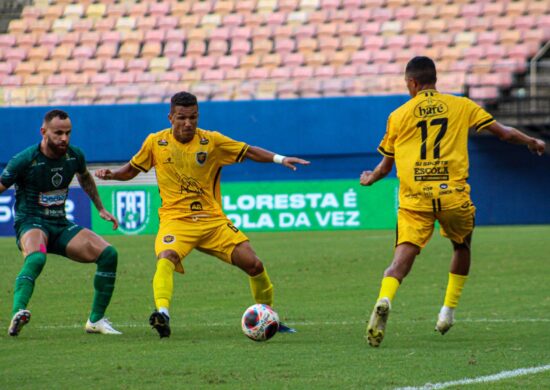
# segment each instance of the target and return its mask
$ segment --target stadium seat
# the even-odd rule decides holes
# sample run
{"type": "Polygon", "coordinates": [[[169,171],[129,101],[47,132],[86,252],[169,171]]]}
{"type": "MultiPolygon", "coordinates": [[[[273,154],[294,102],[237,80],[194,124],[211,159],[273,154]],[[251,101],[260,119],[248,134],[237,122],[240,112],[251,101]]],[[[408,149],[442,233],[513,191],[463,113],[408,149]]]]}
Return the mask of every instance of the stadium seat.
{"type": "Polygon", "coordinates": [[[29,25],[31,24],[27,21],[22,19],[11,19],[8,25],[8,31],[9,33],[14,35],[23,34],[29,30],[29,25]]]}
{"type": "Polygon", "coordinates": [[[219,82],[223,81],[225,77],[225,73],[223,69],[208,69],[204,71],[203,75],[203,79],[204,81],[213,82],[219,82]]]}
{"type": "Polygon", "coordinates": [[[216,61],[215,57],[210,56],[206,56],[204,57],[197,57],[195,60],[195,69],[202,71],[209,69],[213,69],[216,63],[216,61]]]}
{"type": "MultiPolygon", "coordinates": [[[[176,17],[172,15],[168,16],[158,16],[157,23],[157,27],[161,30],[166,32],[168,31],[177,29],[179,25],[179,19],[176,17]]],[[[160,3],[152,3],[155,4],[162,4],[160,3]]]]}
{"type": "Polygon", "coordinates": [[[112,74],[112,80],[113,84],[120,85],[129,85],[134,83],[135,79],[135,74],[131,73],[121,72],[116,72],[112,74]]]}
{"type": "Polygon", "coordinates": [[[42,60],[40,61],[39,61],[36,68],[36,72],[39,74],[46,76],[53,74],[57,72],[59,68],[59,62],[55,60],[46,61],[42,60]]]}
{"type": "Polygon", "coordinates": [[[212,40],[208,43],[208,47],[207,51],[209,56],[213,56],[218,57],[225,55],[228,53],[228,46],[227,41],[217,40],[212,41],[212,40]]]}
{"type": "Polygon", "coordinates": [[[68,105],[72,104],[76,96],[76,92],[75,88],[69,88],[66,87],[62,88],[57,88],[53,90],[52,95],[50,99],[49,104],[53,106],[64,105],[68,105]]]}
{"type": "Polygon", "coordinates": [[[325,66],[320,66],[315,68],[314,71],[314,78],[319,79],[323,79],[334,78],[335,76],[335,68],[331,65],[323,65],[325,66]]]}
{"type": "Polygon", "coordinates": [[[505,2],[500,2],[496,1],[498,2],[488,2],[482,3],[482,15],[486,17],[497,17],[503,14],[505,2]]]}
{"type": "Polygon", "coordinates": [[[4,56],[4,58],[9,62],[13,64],[14,63],[18,63],[26,59],[27,55],[27,51],[25,49],[18,47],[13,47],[5,49],[4,56]]]}
{"type": "Polygon", "coordinates": [[[289,13],[286,19],[286,24],[291,27],[295,27],[303,25],[307,23],[308,23],[308,13],[300,11],[296,11],[298,12],[293,12],[289,13]]]}
{"type": "Polygon", "coordinates": [[[283,56],[282,57],[282,66],[288,67],[291,68],[300,66],[304,64],[305,62],[305,58],[304,54],[300,53],[290,53],[283,56]]]}
{"type": "Polygon", "coordinates": [[[126,68],[128,72],[133,73],[141,73],[145,72],[149,65],[149,61],[147,59],[143,58],[134,58],[129,60],[128,60],[126,68]]]}
{"type": "Polygon", "coordinates": [[[220,69],[225,71],[225,70],[237,68],[239,65],[239,56],[230,55],[228,56],[224,56],[220,57],[217,61],[217,67],[220,69]]]}
{"type": "Polygon", "coordinates": [[[216,14],[221,15],[225,15],[233,13],[235,6],[235,2],[232,0],[219,0],[214,3],[213,9],[213,13],[216,14]]]}
{"type": "Polygon", "coordinates": [[[269,76],[269,70],[266,68],[261,67],[263,68],[252,68],[248,70],[247,75],[247,79],[250,80],[258,80],[267,79],[269,76]]]}
{"type": "Polygon", "coordinates": [[[106,43],[98,46],[98,47],[95,54],[97,58],[102,59],[112,58],[116,56],[118,48],[118,44],[106,43]]]}
{"type": "Polygon", "coordinates": [[[0,80],[2,87],[18,86],[22,85],[22,76],[16,75],[9,75],[4,77],[0,80]]]}
{"type": "Polygon", "coordinates": [[[291,72],[291,77],[298,80],[309,79],[313,77],[314,72],[314,68],[309,66],[300,66],[302,67],[297,67],[292,69],[291,72]]]}
{"type": "MultiPolygon", "coordinates": [[[[53,32],[60,33],[64,33],[68,32],[72,30],[73,20],[69,19],[55,19],[51,27],[51,31],[53,32]]],[[[39,22],[37,22],[37,23],[33,25],[32,30],[38,32],[37,28],[41,27],[39,22]]],[[[45,26],[43,32],[45,32],[49,30],[45,26]]]]}
{"type": "Polygon", "coordinates": [[[194,68],[194,60],[193,58],[185,57],[181,57],[179,58],[174,58],[173,57],[171,66],[172,70],[180,72],[180,73],[184,73],[194,68]]]}
{"type": "Polygon", "coordinates": [[[305,61],[304,65],[314,68],[321,66],[322,66],[328,63],[328,58],[331,54],[324,52],[315,52],[305,56],[305,61]]]}
{"type": "Polygon", "coordinates": [[[80,71],[81,67],[81,61],[79,60],[71,59],[73,60],[68,60],[64,59],[66,60],[59,61],[59,72],[62,74],[74,74],[80,71]]]}
{"type": "Polygon", "coordinates": [[[150,42],[148,41],[143,44],[140,54],[140,56],[143,58],[149,59],[157,57],[161,55],[162,50],[162,46],[161,42],[154,41],[150,42]]]}
{"type": "Polygon", "coordinates": [[[67,82],[67,76],[62,74],[51,74],[47,76],[45,83],[45,85],[52,86],[65,86],[67,82]]]}
{"type": "Polygon", "coordinates": [[[123,42],[119,49],[118,56],[124,60],[128,60],[136,58],[138,55],[140,47],[140,43],[127,42],[123,42]]]}
{"type": "Polygon", "coordinates": [[[12,47],[16,45],[16,35],[8,34],[0,34],[0,48],[4,49],[12,47]]]}
{"type": "MultiPolygon", "coordinates": [[[[299,7],[300,10],[306,12],[311,12],[316,10],[320,8],[321,7],[325,8],[322,4],[322,0],[300,0],[299,7]]],[[[338,3],[339,0],[334,1],[338,3]]],[[[334,0],[330,0],[328,1],[332,1],[334,0]]]]}
{"type": "Polygon", "coordinates": [[[114,79],[117,75],[125,73],[121,73],[125,70],[126,66],[126,64],[124,60],[120,58],[109,58],[107,59],[106,59],[103,66],[103,70],[107,73],[111,74],[114,79]]]}
{"type": "Polygon", "coordinates": [[[15,67],[14,72],[15,75],[21,76],[24,78],[34,73],[35,73],[37,64],[35,62],[23,61],[18,63],[15,67]]]}
{"type": "Polygon", "coordinates": [[[24,49],[28,52],[29,50],[33,48],[37,41],[39,36],[37,33],[31,33],[29,34],[25,34],[17,35],[16,38],[16,43],[17,47],[24,49]]]}
{"type": "Polygon", "coordinates": [[[285,67],[277,67],[279,68],[275,68],[271,69],[270,73],[269,78],[275,80],[286,80],[290,79],[291,75],[291,68],[285,67]]]}
{"type": "Polygon", "coordinates": [[[91,76],[96,74],[102,71],[104,66],[104,61],[100,59],[94,58],[95,59],[90,59],[82,60],[81,63],[80,69],[82,72],[91,76]]]}
{"type": "Polygon", "coordinates": [[[116,22],[116,18],[112,16],[111,16],[104,18],[100,19],[96,19],[94,22],[94,30],[100,32],[110,31],[113,30],[116,22]]]}
{"type": "MultiPolygon", "coordinates": [[[[279,38],[274,41],[274,51],[282,55],[290,53],[294,51],[295,49],[295,42],[293,39],[289,38],[279,38]]],[[[256,53],[256,48],[255,51],[256,53]]]]}
{"type": "Polygon", "coordinates": [[[282,55],[279,53],[273,53],[271,54],[267,54],[262,56],[260,66],[265,69],[268,70],[275,68],[280,66],[282,62],[282,55]]]}
{"type": "Polygon", "coordinates": [[[86,18],[91,19],[99,19],[103,17],[106,13],[107,8],[106,4],[92,3],[93,4],[89,4],[86,10],[85,14],[86,18]]]}

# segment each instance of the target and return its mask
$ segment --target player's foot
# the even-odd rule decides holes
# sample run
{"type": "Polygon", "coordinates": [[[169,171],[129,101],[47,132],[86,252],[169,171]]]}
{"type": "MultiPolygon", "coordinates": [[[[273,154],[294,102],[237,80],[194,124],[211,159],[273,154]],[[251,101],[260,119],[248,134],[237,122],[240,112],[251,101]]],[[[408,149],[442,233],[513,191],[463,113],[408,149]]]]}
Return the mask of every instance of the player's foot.
{"type": "Polygon", "coordinates": [[[105,317],[93,323],[88,319],[84,329],[88,333],[94,333],[112,335],[119,335],[123,333],[113,328],[111,322],[105,317]]]}
{"type": "Polygon", "coordinates": [[[160,338],[169,337],[171,333],[170,325],[169,324],[170,318],[166,314],[158,312],[159,311],[154,311],[149,318],[149,322],[152,327],[158,331],[160,338]]]}
{"type": "Polygon", "coordinates": [[[10,324],[8,331],[8,335],[13,336],[17,336],[20,332],[23,326],[27,324],[30,321],[31,315],[30,311],[26,310],[19,310],[13,317],[10,324]]]}
{"type": "Polygon", "coordinates": [[[440,332],[443,336],[454,324],[454,309],[449,307],[443,306],[440,311],[438,315],[438,319],[434,330],[440,332]]]}
{"type": "Polygon", "coordinates": [[[375,305],[368,324],[366,337],[369,344],[373,347],[378,347],[383,340],[387,321],[391,308],[391,304],[389,298],[381,298],[375,305]]]}
{"type": "Polygon", "coordinates": [[[297,332],[296,329],[289,327],[283,323],[281,321],[279,324],[278,332],[281,333],[295,333],[297,332]]]}

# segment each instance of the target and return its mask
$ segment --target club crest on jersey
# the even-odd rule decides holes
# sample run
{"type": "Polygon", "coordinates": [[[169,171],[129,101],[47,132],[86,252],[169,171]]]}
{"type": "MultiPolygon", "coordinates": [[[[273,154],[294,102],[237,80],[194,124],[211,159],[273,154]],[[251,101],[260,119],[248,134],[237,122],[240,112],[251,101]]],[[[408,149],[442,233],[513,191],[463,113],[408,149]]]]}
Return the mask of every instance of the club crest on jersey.
{"type": "Polygon", "coordinates": [[[196,160],[199,165],[203,165],[206,161],[207,157],[207,152],[197,152],[196,155],[196,160]]]}
{"type": "Polygon", "coordinates": [[[196,201],[191,203],[190,208],[193,211],[202,211],[203,209],[202,204],[200,202],[196,201]]]}
{"type": "Polygon", "coordinates": [[[209,142],[209,140],[205,138],[201,138],[200,143],[202,145],[207,145],[209,142]]]}
{"type": "Polygon", "coordinates": [[[63,180],[63,176],[61,174],[57,173],[54,176],[53,174],[51,181],[54,187],[59,187],[61,184],[63,180]]]}
{"type": "Polygon", "coordinates": [[[157,142],[159,146],[166,146],[168,145],[168,141],[164,139],[162,139],[157,142]]]}
{"type": "Polygon", "coordinates": [[[175,241],[175,237],[172,235],[165,235],[163,238],[163,243],[168,244],[170,244],[174,242],[175,241]]]}

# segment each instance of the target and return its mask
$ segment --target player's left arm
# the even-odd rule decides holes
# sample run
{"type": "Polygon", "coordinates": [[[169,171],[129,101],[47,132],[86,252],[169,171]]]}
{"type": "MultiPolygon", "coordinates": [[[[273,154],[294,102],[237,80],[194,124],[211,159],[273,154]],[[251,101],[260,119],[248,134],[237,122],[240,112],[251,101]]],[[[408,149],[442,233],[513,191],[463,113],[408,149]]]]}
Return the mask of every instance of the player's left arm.
{"type": "Polygon", "coordinates": [[[7,187],[4,186],[0,180],[0,194],[7,190],[7,187]]]}
{"type": "Polygon", "coordinates": [[[484,128],[493,134],[497,136],[500,140],[515,144],[526,145],[531,152],[539,155],[540,156],[544,153],[546,144],[543,140],[537,138],[531,137],[525,134],[514,127],[506,126],[502,124],[496,121],[484,128]]]}
{"type": "Polygon", "coordinates": [[[116,218],[104,208],[100,197],[94,180],[90,173],[87,169],[82,173],[76,173],[77,179],[79,183],[82,188],[87,194],[91,200],[98,211],[101,218],[107,221],[111,221],[113,224],[113,230],[116,230],[118,227],[118,222],[116,218]]]}
{"type": "Polygon", "coordinates": [[[369,186],[373,184],[388,175],[391,171],[393,167],[394,162],[394,158],[388,156],[384,156],[383,158],[374,170],[363,171],[360,177],[360,184],[364,186],[369,186]]]}
{"type": "Polygon", "coordinates": [[[281,164],[292,170],[296,170],[297,168],[295,164],[305,165],[309,165],[310,161],[295,157],[289,157],[277,154],[259,147],[253,146],[249,146],[246,152],[245,157],[257,162],[273,162],[281,164]]]}

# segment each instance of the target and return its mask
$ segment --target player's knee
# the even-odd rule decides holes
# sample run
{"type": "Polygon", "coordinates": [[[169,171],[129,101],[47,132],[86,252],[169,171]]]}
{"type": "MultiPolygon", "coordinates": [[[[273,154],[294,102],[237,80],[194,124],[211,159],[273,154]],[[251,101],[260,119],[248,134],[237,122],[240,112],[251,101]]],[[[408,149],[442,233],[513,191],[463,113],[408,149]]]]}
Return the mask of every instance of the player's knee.
{"type": "Polygon", "coordinates": [[[162,252],[158,255],[157,259],[167,259],[173,263],[177,265],[181,260],[179,255],[175,251],[171,250],[167,250],[162,252]]]}
{"type": "Polygon", "coordinates": [[[249,276],[254,276],[258,275],[264,271],[263,263],[256,257],[255,258],[250,264],[248,268],[245,270],[249,276]]]}
{"type": "Polygon", "coordinates": [[[110,269],[111,270],[116,269],[118,261],[118,253],[116,249],[112,246],[107,246],[102,252],[96,261],[98,268],[110,269]]]}

